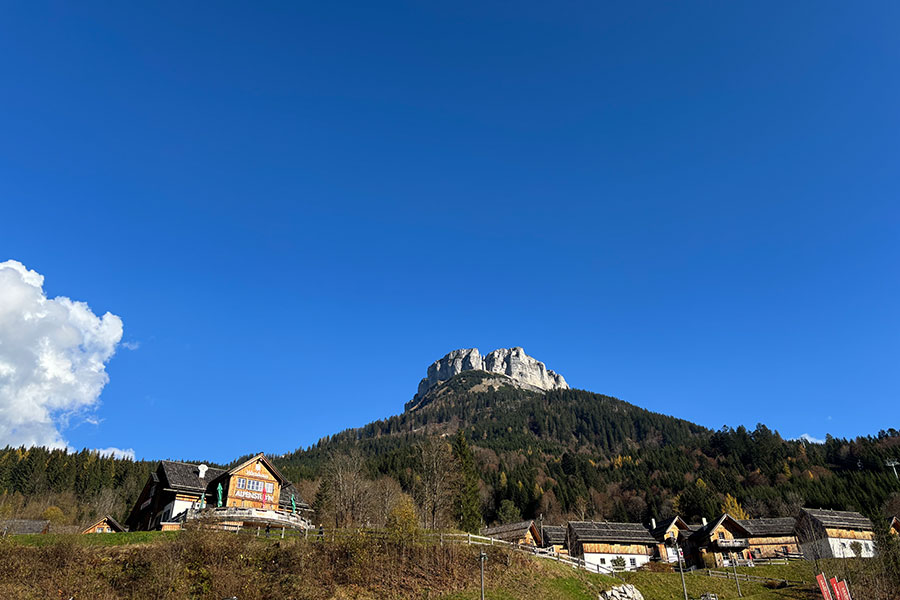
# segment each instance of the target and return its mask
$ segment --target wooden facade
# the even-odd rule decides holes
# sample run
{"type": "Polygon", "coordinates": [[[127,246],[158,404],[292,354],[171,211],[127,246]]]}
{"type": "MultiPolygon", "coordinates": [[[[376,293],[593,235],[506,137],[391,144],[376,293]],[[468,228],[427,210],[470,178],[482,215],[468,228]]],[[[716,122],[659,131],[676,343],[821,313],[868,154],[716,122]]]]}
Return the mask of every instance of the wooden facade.
{"type": "Polygon", "coordinates": [[[117,533],[125,531],[124,527],[108,514],[102,518],[88,526],[81,531],[82,534],[103,533],[117,533]]]}
{"type": "MultiPolygon", "coordinates": [[[[215,518],[216,509],[232,518],[243,509],[256,527],[264,521],[271,521],[279,527],[310,526],[305,518],[297,517],[297,511],[309,511],[308,505],[302,500],[294,487],[263,454],[259,454],[228,470],[212,468],[206,466],[172,461],[162,461],[151,475],[126,522],[132,530],[168,530],[181,528],[185,519],[198,517],[202,514],[209,518],[215,518]]],[[[231,520],[228,525],[240,528],[244,522],[231,520]]]]}
{"type": "Polygon", "coordinates": [[[889,527],[889,531],[891,534],[900,536],[900,518],[894,516],[891,520],[889,527]]]}
{"type": "Polygon", "coordinates": [[[797,532],[801,550],[807,558],[846,558],[861,557],[866,558],[874,556],[874,528],[870,520],[857,512],[816,509],[803,509],[797,522],[797,532]]]}
{"type": "Polygon", "coordinates": [[[541,536],[538,527],[533,520],[529,520],[516,523],[506,524],[482,529],[481,534],[485,536],[521,545],[535,546],[540,547],[542,544],[541,536]]]}

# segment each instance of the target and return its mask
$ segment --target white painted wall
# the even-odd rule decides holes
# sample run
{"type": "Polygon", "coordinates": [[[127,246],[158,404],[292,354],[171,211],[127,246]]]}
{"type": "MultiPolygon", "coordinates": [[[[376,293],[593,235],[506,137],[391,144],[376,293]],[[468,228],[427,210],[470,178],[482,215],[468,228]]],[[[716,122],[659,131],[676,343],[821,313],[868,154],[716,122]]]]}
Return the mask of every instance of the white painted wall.
{"type": "Polygon", "coordinates": [[[851,548],[852,542],[859,542],[862,547],[860,556],[864,558],[870,558],[875,555],[873,542],[870,540],[857,540],[845,538],[825,538],[805,543],[800,546],[801,551],[807,559],[811,559],[815,557],[822,558],[852,558],[856,556],[851,548]]]}
{"type": "Polygon", "coordinates": [[[645,554],[597,553],[585,553],[583,557],[584,561],[589,564],[598,565],[603,569],[612,569],[612,561],[620,556],[625,559],[625,570],[634,570],[650,561],[650,556],[645,554]],[[635,559],[635,565],[631,564],[631,559],[635,559]]]}

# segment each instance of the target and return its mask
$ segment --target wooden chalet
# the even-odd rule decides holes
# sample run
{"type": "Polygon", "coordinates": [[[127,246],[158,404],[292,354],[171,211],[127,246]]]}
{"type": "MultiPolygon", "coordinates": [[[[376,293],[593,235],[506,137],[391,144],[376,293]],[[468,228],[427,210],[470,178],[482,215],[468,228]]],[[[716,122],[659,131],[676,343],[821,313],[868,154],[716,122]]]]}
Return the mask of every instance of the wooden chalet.
{"type": "Polygon", "coordinates": [[[202,465],[172,461],[161,461],[149,478],[125,523],[131,531],[180,529],[187,520],[203,518],[208,523],[217,523],[230,528],[265,526],[296,528],[307,528],[311,525],[305,515],[310,509],[293,486],[263,454],[259,454],[229,470],[212,468],[202,465]]]}
{"type": "Polygon", "coordinates": [[[567,532],[568,546],[570,555],[581,558],[587,563],[606,569],[614,569],[617,562],[624,561],[623,570],[633,570],[649,562],[656,553],[658,543],[645,525],[638,523],[619,523],[600,521],[573,521],[568,523],[567,532]]]}
{"type": "Polygon", "coordinates": [[[551,549],[557,554],[568,555],[567,540],[567,526],[542,525],[541,530],[541,547],[551,549]]]}
{"type": "Polygon", "coordinates": [[[107,515],[97,521],[81,530],[81,534],[102,533],[115,533],[124,532],[125,528],[109,515],[107,515]]]}
{"type": "Polygon", "coordinates": [[[890,522],[889,527],[889,531],[891,534],[900,536],[900,518],[896,517],[893,517],[890,522]]]}
{"type": "Polygon", "coordinates": [[[692,562],[701,565],[713,563],[718,567],[725,565],[731,558],[748,560],[752,558],[749,548],[750,531],[739,521],[727,514],[723,515],[711,522],[704,521],[702,525],[690,535],[689,539],[691,550],[692,562]]]}
{"type": "Polygon", "coordinates": [[[6,520],[0,520],[0,538],[9,535],[48,534],[50,527],[50,520],[16,519],[8,519],[6,520]]]}
{"type": "Polygon", "coordinates": [[[801,551],[807,559],[832,558],[851,558],[858,555],[853,548],[857,548],[859,557],[874,557],[874,529],[871,521],[858,512],[826,510],[803,508],[797,521],[796,530],[801,551]]]}
{"type": "Polygon", "coordinates": [[[657,542],[654,557],[663,562],[678,563],[678,548],[684,549],[687,545],[687,540],[696,528],[692,529],[684,520],[676,516],[657,524],[656,519],[651,519],[650,534],[657,542]],[[672,541],[677,542],[676,546],[672,541]]]}
{"type": "Polygon", "coordinates": [[[795,533],[796,527],[796,519],[791,517],[784,518],[766,518],[739,520],[744,529],[749,532],[748,545],[752,559],[769,558],[783,558],[796,556],[800,553],[799,542],[795,533]]]}
{"type": "Polygon", "coordinates": [[[517,544],[524,545],[536,546],[540,547],[542,543],[540,533],[533,520],[518,522],[481,529],[481,535],[517,544]]]}

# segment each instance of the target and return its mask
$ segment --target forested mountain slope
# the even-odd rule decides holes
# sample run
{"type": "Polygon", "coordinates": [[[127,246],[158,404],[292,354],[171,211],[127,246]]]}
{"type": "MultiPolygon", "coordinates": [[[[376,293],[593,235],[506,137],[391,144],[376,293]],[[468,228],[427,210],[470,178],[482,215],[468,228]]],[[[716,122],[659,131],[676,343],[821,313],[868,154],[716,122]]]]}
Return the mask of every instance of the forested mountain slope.
{"type": "Polygon", "coordinates": [[[886,504],[900,492],[900,486],[884,463],[888,457],[900,457],[900,434],[893,429],[851,441],[831,438],[823,445],[785,440],[762,424],[750,432],[743,427],[713,431],[683,420],[648,411],[615,398],[572,388],[538,393],[507,386],[487,372],[463,372],[433,391],[420,408],[320,440],[316,445],[275,459],[283,470],[295,479],[317,478],[328,456],[356,448],[366,457],[370,476],[387,475],[396,478],[407,491],[416,489],[416,445],[423,436],[450,435],[461,429],[474,451],[481,485],[483,515],[487,523],[496,519],[504,500],[510,500],[524,517],[543,515],[552,521],[568,517],[645,521],[678,513],[690,519],[719,513],[726,493],[736,496],[750,514],[757,516],[787,516],[803,505],[863,511],[874,516],[886,510],[886,504]]]}
{"type": "MultiPolygon", "coordinates": [[[[455,498],[467,493],[476,520],[483,523],[544,515],[547,522],[584,518],[645,522],[677,513],[690,520],[716,515],[730,493],[751,516],[788,516],[801,506],[859,510],[873,517],[900,512],[900,485],[885,463],[888,458],[900,459],[900,433],[893,429],[853,440],[828,438],[824,445],[785,440],[766,427],[710,430],[687,421],[641,409],[622,400],[581,390],[559,389],[543,393],[506,385],[501,377],[481,371],[466,371],[439,385],[404,413],[330,436],[308,448],[270,458],[322,513],[334,517],[335,493],[329,486],[329,472],[338,457],[354,455],[364,478],[378,485],[368,491],[368,508],[356,517],[368,523],[386,519],[388,496],[408,495],[425,511],[429,483],[420,458],[427,439],[454,451],[446,495],[455,498]],[[381,497],[382,509],[375,510],[373,497],[381,497]]],[[[62,515],[50,511],[61,523],[76,523],[107,512],[121,518],[129,510],[155,462],[119,460],[84,451],[73,455],[61,450],[7,448],[0,451],[0,514],[36,517],[55,506],[62,515]]],[[[443,525],[457,525],[460,512],[458,505],[445,507],[443,525]]]]}

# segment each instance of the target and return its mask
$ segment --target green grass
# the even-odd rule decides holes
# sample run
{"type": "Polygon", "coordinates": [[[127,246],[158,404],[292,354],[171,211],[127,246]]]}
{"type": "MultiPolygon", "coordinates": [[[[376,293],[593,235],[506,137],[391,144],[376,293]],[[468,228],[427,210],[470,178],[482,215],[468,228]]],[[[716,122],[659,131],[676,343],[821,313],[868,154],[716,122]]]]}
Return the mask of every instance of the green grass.
{"type": "Polygon", "coordinates": [[[170,539],[180,534],[180,531],[141,531],[139,532],[82,534],[42,534],[10,536],[6,539],[9,543],[30,546],[50,546],[62,543],[71,543],[81,546],[117,546],[135,544],[141,544],[170,539]]]}
{"type": "MultiPolygon", "coordinates": [[[[623,583],[615,578],[576,570],[571,567],[540,559],[533,558],[536,570],[529,572],[510,573],[499,582],[491,581],[490,576],[486,581],[485,600],[520,600],[525,597],[543,600],[596,600],[599,592],[623,583]]],[[[439,597],[443,600],[477,600],[480,596],[480,588],[476,585],[462,591],[453,592],[439,597]]]]}
{"type": "MultiPolygon", "coordinates": [[[[623,574],[624,579],[638,588],[646,600],[675,600],[684,599],[680,575],[676,573],[663,573],[636,572],[623,574]]],[[[721,600],[739,599],[735,581],[698,574],[685,574],[685,580],[690,598],[698,598],[704,593],[716,593],[721,600]]],[[[761,583],[740,581],[744,599],[763,600],[808,600],[815,597],[811,595],[812,585],[807,585],[773,590],[766,587],[761,583]]]]}

